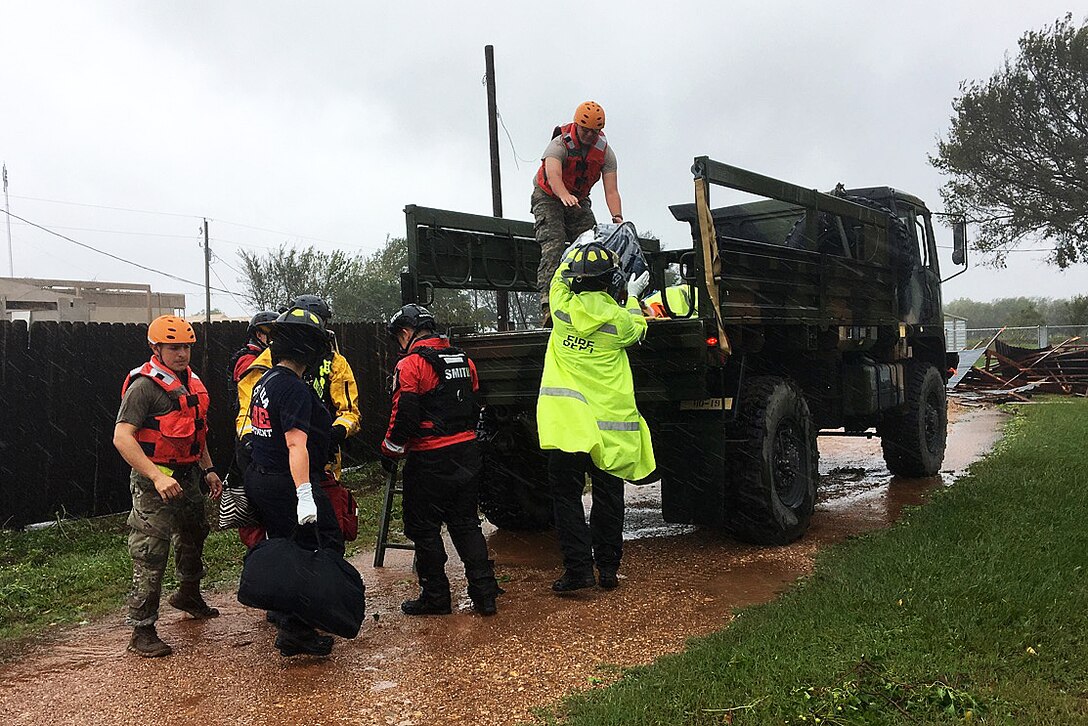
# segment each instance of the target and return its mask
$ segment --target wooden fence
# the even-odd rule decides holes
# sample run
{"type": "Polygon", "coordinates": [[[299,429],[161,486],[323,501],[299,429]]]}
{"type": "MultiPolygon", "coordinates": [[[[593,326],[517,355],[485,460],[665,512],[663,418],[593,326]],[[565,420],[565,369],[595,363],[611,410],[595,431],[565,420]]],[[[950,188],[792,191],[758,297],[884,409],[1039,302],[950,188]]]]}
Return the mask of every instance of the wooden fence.
{"type": "MultiPolygon", "coordinates": [[[[130,505],[128,486],[129,469],[111,444],[123,376],[149,358],[145,325],[36,322],[28,329],[25,322],[0,321],[0,527],[19,527],[61,516],[90,516],[126,511],[130,505]]],[[[361,432],[349,442],[348,459],[358,461],[373,458],[389,417],[388,382],[392,362],[381,323],[334,323],[340,349],[351,364],[360,387],[361,432]]],[[[227,364],[233,352],[245,343],[246,323],[194,324],[198,341],[191,362],[210,392],[209,441],[214,463],[224,471],[233,453],[233,399],[228,386],[227,364]],[[202,369],[207,346],[207,370],[202,369]]]]}

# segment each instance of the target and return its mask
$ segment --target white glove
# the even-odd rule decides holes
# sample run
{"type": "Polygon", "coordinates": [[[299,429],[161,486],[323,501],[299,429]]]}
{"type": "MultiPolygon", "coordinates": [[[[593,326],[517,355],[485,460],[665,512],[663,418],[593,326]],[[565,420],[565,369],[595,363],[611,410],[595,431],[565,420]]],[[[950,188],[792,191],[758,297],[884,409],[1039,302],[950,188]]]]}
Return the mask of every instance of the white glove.
{"type": "Polygon", "coordinates": [[[296,509],[297,517],[297,521],[300,526],[315,523],[317,519],[317,510],[312,491],[311,484],[307,482],[301,485],[296,488],[297,504],[296,509]]]}
{"type": "Polygon", "coordinates": [[[627,284],[628,297],[633,297],[637,299],[641,298],[641,294],[648,286],[651,273],[647,270],[640,275],[636,276],[633,272],[627,284]]]}

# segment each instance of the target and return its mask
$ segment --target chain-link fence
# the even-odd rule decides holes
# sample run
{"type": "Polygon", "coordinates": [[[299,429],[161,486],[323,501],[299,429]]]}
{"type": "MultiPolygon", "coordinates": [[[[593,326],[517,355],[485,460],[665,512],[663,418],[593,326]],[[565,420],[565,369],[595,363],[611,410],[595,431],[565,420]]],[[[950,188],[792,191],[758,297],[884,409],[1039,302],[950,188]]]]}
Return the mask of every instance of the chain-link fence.
{"type": "MultiPolygon", "coordinates": [[[[964,328],[962,341],[957,337],[955,343],[963,345],[958,349],[965,350],[981,348],[985,346],[996,337],[1006,344],[1032,349],[1056,346],[1069,339],[1078,337],[1088,341],[1088,325],[1044,325],[1040,326],[1025,326],[998,328],[964,328]]],[[[953,339],[949,338],[949,347],[952,348],[953,339]]]]}

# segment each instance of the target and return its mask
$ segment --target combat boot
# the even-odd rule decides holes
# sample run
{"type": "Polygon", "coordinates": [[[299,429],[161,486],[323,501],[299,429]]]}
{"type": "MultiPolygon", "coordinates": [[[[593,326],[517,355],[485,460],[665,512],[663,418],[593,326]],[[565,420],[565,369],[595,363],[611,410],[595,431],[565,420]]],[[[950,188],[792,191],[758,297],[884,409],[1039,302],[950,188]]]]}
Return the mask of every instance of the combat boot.
{"type": "Polygon", "coordinates": [[[172,647],[159,638],[154,625],[136,626],[127,649],[145,658],[150,658],[167,656],[172,653],[172,647]]]}
{"type": "Polygon", "coordinates": [[[596,579],[592,571],[583,574],[569,571],[565,571],[561,578],[555,581],[552,586],[552,590],[557,593],[565,593],[587,588],[594,587],[597,583],[596,579]]]}
{"type": "Polygon", "coordinates": [[[476,613],[483,616],[491,616],[497,614],[497,605],[495,596],[473,599],[473,608],[476,613]]]}
{"type": "Polygon", "coordinates": [[[443,599],[428,597],[422,592],[418,598],[411,600],[407,600],[401,603],[401,609],[404,614],[413,616],[422,615],[446,615],[452,613],[451,601],[449,598],[443,599]]]}
{"type": "Polygon", "coordinates": [[[333,637],[319,634],[311,628],[294,631],[284,629],[280,630],[275,640],[275,646],[285,658],[301,654],[320,656],[327,656],[331,654],[333,643],[333,637]]]}
{"type": "Polygon", "coordinates": [[[185,612],[195,619],[205,619],[219,617],[219,610],[209,606],[202,597],[199,588],[199,582],[182,582],[177,592],[168,599],[169,604],[175,608],[185,612]]]}

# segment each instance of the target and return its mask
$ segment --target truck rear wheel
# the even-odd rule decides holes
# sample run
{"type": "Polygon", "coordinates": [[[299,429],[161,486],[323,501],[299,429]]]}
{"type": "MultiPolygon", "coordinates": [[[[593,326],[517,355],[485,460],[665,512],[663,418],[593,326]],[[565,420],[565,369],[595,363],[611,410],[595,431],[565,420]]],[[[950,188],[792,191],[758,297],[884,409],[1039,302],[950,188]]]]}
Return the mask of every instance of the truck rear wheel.
{"type": "Polygon", "coordinates": [[[884,416],[876,428],[881,440],[884,458],[890,472],[896,475],[908,477],[925,477],[937,475],[944,458],[947,433],[947,405],[944,378],[935,366],[927,365],[912,370],[907,385],[907,409],[905,413],[884,416]]]}
{"type": "Polygon", "coordinates": [[[500,529],[516,531],[542,531],[553,527],[554,518],[551,492],[547,484],[547,462],[541,451],[527,452],[522,456],[485,454],[480,486],[480,508],[490,522],[500,529]]]}
{"type": "Polygon", "coordinates": [[[738,420],[729,432],[731,441],[725,452],[730,477],[726,516],[727,528],[737,539],[758,544],[782,545],[797,539],[807,531],[814,510],[818,472],[818,453],[815,428],[806,402],[798,387],[779,377],[756,377],[746,382],[741,393],[738,420]]]}

